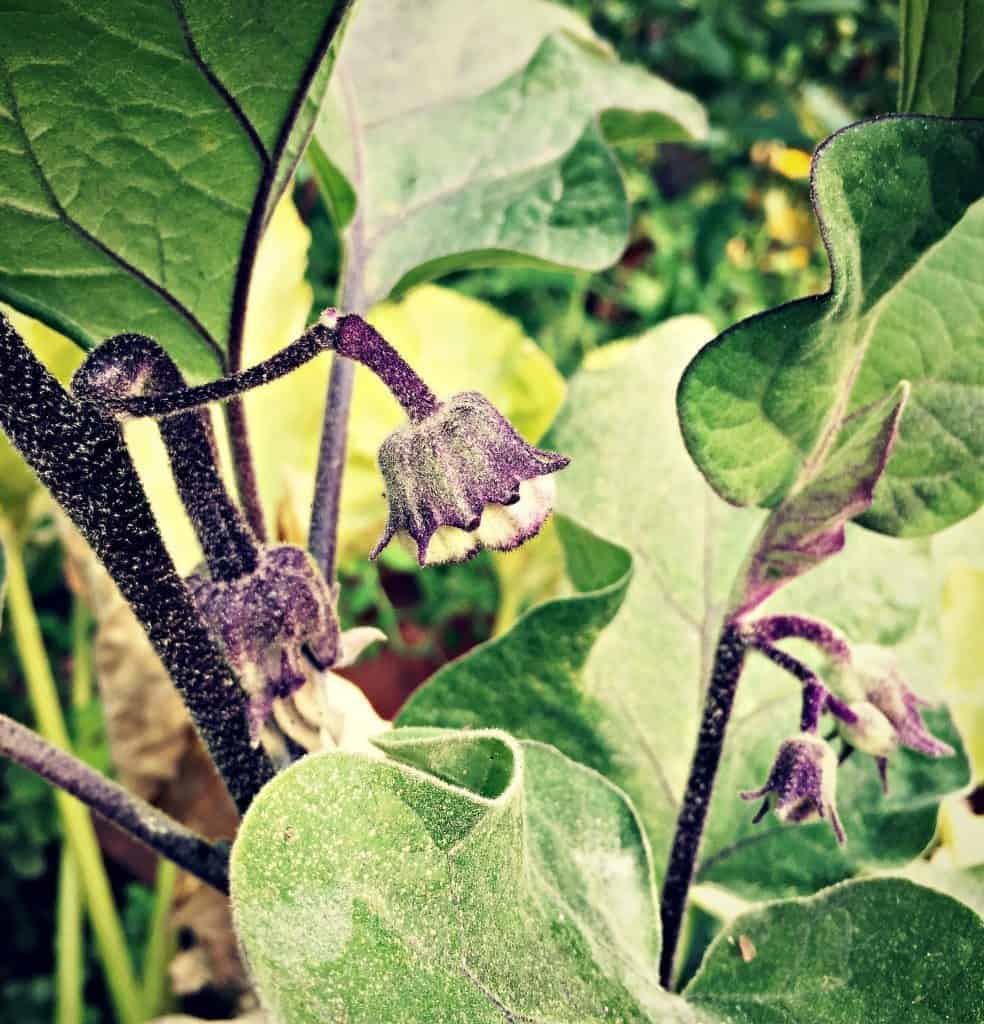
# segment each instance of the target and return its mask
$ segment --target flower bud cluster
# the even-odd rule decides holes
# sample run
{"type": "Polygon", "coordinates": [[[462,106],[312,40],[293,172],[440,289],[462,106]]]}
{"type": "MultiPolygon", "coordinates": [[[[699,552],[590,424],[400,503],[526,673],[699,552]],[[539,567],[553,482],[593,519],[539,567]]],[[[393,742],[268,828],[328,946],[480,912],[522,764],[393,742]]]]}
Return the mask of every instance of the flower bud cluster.
{"type": "MultiPolygon", "coordinates": [[[[930,733],[921,713],[930,703],[913,693],[890,651],[870,645],[849,646],[838,637],[834,645],[828,637],[823,644],[832,657],[826,685],[808,668],[764,639],[770,629],[774,632],[778,619],[750,627],[751,644],[803,682],[802,732],[782,742],[763,787],[739,794],[745,799],[765,799],[754,820],[758,822],[773,805],[780,821],[801,823],[819,819],[829,820],[839,843],[847,841],[836,808],[836,778],[838,763],[856,751],[873,757],[886,794],[888,761],[902,747],[933,758],[954,755],[953,748],[930,733]],[[832,713],[843,747],[839,760],[831,746],[817,735],[821,713],[832,713]]],[[[783,621],[784,635],[804,637],[804,628],[791,632],[783,621]]],[[[818,627],[815,632],[819,638],[828,627],[818,627]]]]}

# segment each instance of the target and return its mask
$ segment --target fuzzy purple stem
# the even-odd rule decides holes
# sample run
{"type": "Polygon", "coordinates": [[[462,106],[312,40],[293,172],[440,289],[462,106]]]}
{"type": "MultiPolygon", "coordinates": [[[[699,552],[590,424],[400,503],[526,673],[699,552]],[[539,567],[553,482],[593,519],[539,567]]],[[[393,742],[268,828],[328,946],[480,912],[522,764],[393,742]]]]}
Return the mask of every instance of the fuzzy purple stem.
{"type": "Polygon", "coordinates": [[[225,407],[225,413],[237,490],[246,519],[256,538],[262,543],[267,539],[265,517],[256,474],[249,434],[245,405],[241,397],[237,396],[229,401],[225,407]]]}
{"type": "MultiPolygon", "coordinates": [[[[169,457],[177,489],[203,550],[213,579],[224,581],[238,579],[256,568],[258,556],[257,540],[230,497],[217,468],[217,451],[210,418],[205,409],[195,409],[160,420],[159,429],[169,457]]],[[[72,390],[76,396],[113,415],[110,407],[135,394],[176,394],[184,390],[184,379],[173,359],[154,341],[141,335],[125,334],[110,339],[92,353],[74,377],[72,390]]]]}
{"type": "Polygon", "coordinates": [[[193,387],[183,387],[178,390],[160,394],[120,396],[104,399],[103,406],[109,411],[133,417],[164,418],[192,410],[211,403],[226,401],[285,376],[333,346],[336,333],[334,329],[320,322],[311,326],[295,341],[266,360],[230,376],[193,387]]]}
{"type": "Polygon", "coordinates": [[[272,766],[262,751],[252,748],[248,732],[245,696],[198,613],[167,552],[118,426],[94,408],[71,398],[32,353],[5,317],[0,314],[0,426],[88,541],[135,612],[185,702],[213,760],[242,812],[273,773],[272,766]]]}
{"type": "Polygon", "coordinates": [[[818,731],[821,717],[827,697],[827,690],[818,682],[812,682],[804,685],[802,695],[802,705],[800,726],[801,732],[814,734],[818,731]]]}
{"type": "Polygon", "coordinates": [[[834,628],[823,622],[803,616],[793,615],[775,615],[758,619],[746,627],[750,642],[757,646],[762,643],[770,644],[787,639],[801,639],[819,647],[835,660],[841,662],[849,662],[851,657],[850,647],[846,641],[834,628]]]}
{"type": "Polygon", "coordinates": [[[419,421],[437,410],[439,403],[436,397],[426,384],[387,341],[364,320],[357,316],[345,316],[339,323],[335,348],[338,353],[367,367],[381,379],[404,409],[411,420],[419,421]]]}
{"type": "Polygon", "coordinates": [[[140,798],[130,793],[80,760],[44,740],[41,735],[0,713],[0,753],[77,798],[114,825],[223,893],[228,893],[228,857],[225,852],[140,798]]]}
{"type": "Polygon", "coordinates": [[[348,423],[354,379],[354,361],[361,363],[374,372],[387,386],[412,420],[418,421],[437,410],[439,404],[435,395],[394,349],[367,323],[358,315],[348,315],[339,319],[333,345],[336,352],[329,381],[308,542],[310,551],[327,579],[332,582],[336,571],[338,522],[340,511],[342,482],[347,444],[348,423]]]}
{"type": "Polygon", "coordinates": [[[343,357],[336,356],[332,363],[316,474],[315,489],[308,539],[309,550],[329,584],[334,580],[336,569],[338,524],[340,511],[342,482],[347,446],[348,421],[354,380],[355,364],[343,357]]]}
{"type": "Polygon", "coordinates": [[[678,817],[661,896],[662,946],[660,976],[662,985],[668,989],[672,982],[675,956],[701,841],[736,691],[745,662],[748,646],[740,626],[730,621],[722,630],[717,646],[696,747],[682,805],[678,817]]]}
{"type": "MultiPolygon", "coordinates": [[[[800,681],[804,687],[804,695],[803,722],[811,721],[812,710],[809,713],[806,705],[808,692],[821,694],[816,718],[825,710],[848,724],[855,724],[859,718],[846,704],[827,690],[817,674],[800,660],[762,640],[753,636],[749,644],[757,651],[800,681]]],[[[817,731],[802,725],[803,731],[817,731]]]]}

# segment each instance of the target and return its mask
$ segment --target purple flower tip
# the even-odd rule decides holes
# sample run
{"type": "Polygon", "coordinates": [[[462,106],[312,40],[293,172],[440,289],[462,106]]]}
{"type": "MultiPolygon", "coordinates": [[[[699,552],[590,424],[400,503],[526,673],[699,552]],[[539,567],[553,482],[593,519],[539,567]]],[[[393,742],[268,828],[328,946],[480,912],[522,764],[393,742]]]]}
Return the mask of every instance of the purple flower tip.
{"type": "Polygon", "coordinates": [[[552,474],[568,465],[567,457],[528,445],[503,416],[481,394],[470,392],[457,394],[417,421],[408,423],[389,436],[379,450],[379,464],[386,486],[389,514],[386,530],[369,557],[375,558],[395,535],[414,544],[420,565],[467,560],[480,549],[511,550],[537,534],[552,510],[555,489],[552,474]]]}
{"type": "Polygon", "coordinates": [[[832,748],[818,737],[808,733],[802,733],[784,741],[781,745],[764,786],[756,790],[740,792],[741,798],[747,800],[765,799],[753,820],[757,823],[766,815],[774,802],[776,815],[781,822],[804,823],[820,819],[829,820],[839,843],[843,845],[847,840],[836,809],[836,786],[837,758],[832,748]]]}
{"type": "Polygon", "coordinates": [[[339,628],[330,589],[312,558],[300,548],[287,545],[261,549],[255,570],[233,581],[216,581],[198,572],[187,579],[191,594],[249,695],[250,732],[255,743],[276,699],[287,697],[305,684],[304,660],[324,670],[334,664],[339,653],[339,628]]]}

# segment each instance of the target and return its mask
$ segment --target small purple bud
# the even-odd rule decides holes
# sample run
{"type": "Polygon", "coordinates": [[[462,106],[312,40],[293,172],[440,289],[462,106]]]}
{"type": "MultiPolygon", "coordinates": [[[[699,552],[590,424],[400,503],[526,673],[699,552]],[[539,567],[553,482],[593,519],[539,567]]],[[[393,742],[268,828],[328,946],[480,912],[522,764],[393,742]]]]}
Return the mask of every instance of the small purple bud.
{"type": "Polygon", "coordinates": [[[503,416],[480,393],[468,392],[455,395],[422,418],[408,423],[389,436],[379,450],[379,464],[386,486],[390,512],[385,532],[369,557],[375,558],[396,534],[412,541],[420,565],[466,560],[481,548],[509,551],[536,535],[553,508],[554,493],[552,474],[568,465],[567,457],[528,445],[503,416]]]}
{"type": "Polygon", "coordinates": [[[768,813],[774,794],[776,815],[781,822],[804,823],[819,819],[827,819],[831,823],[839,844],[844,845],[846,838],[835,806],[837,763],[836,754],[828,744],[818,737],[807,733],[801,733],[784,741],[781,745],[764,786],[757,790],[740,792],[741,799],[752,800],[764,798],[764,802],[753,820],[757,823],[768,813]]]}
{"type": "Polygon", "coordinates": [[[932,735],[927,728],[921,711],[932,704],[915,694],[906,681],[893,654],[887,649],[874,645],[858,645],[853,648],[850,662],[844,673],[851,688],[863,694],[865,700],[879,710],[894,728],[899,745],[931,757],[952,756],[955,752],[951,746],[932,735]]]}
{"type": "Polygon", "coordinates": [[[232,581],[218,581],[197,573],[188,578],[188,585],[197,607],[222,645],[249,696],[250,734],[257,743],[260,731],[272,711],[274,699],[289,697],[307,681],[304,670],[305,658],[321,670],[333,666],[340,651],[340,636],[331,590],[311,557],[300,548],[288,545],[260,549],[255,570],[232,581]]]}

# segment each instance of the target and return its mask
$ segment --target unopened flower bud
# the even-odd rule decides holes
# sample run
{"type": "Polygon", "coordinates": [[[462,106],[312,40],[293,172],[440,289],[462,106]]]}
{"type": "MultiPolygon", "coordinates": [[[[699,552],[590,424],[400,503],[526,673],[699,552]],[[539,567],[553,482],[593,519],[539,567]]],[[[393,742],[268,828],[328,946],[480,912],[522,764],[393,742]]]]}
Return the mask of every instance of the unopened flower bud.
{"type": "Polygon", "coordinates": [[[898,749],[898,737],[894,726],[878,708],[866,701],[859,701],[847,705],[854,716],[854,721],[850,722],[838,718],[837,729],[842,739],[853,748],[877,758],[888,758],[898,749]]]}
{"type": "Polygon", "coordinates": [[[413,542],[420,565],[465,560],[482,548],[510,550],[536,535],[553,508],[554,493],[552,474],[568,465],[567,457],[528,445],[502,415],[480,393],[468,392],[453,396],[425,417],[407,423],[388,437],[379,451],[379,464],[386,486],[390,512],[385,532],[370,556],[375,558],[396,534],[413,542]]]}
{"type": "Polygon", "coordinates": [[[864,695],[865,700],[879,710],[894,728],[898,744],[930,757],[952,756],[955,750],[948,744],[934,737],[927,728],[921,712],[932,704],[914,693],[904,678],[892,653],[884,648],[873,645],[858,645],[853,648],[848,673],[852,678],[853,683],[864,695]]]}
{"type": "Polygon", "coordinates": [[[189,578],[188,583],[194,602],[219,641],[249,696],[250,733],[256,742],[276,698],[285,698],[305,684],[304,657],[322,670],[334,664],[339,652],[339,629],[330,589],[312,558],[300,548],[287,545],[260,549],[255,570],[232,581],[215,580],[198,573],[189,578]]]}
{"type": "Polygon", "coordinates": [[[769,810],[774,799],[776,816],[783,822],[804,823],[819,819],[829,820],[839,843],[843,845],[846,839],[835,805],[836,789],[837,759],[833,749],[818,737],[805,732],[784,741],[781,745],[764,786],[757,790],[740,792],[743,800],[765,799],[754,819],[757,824],[769,810]]]}

